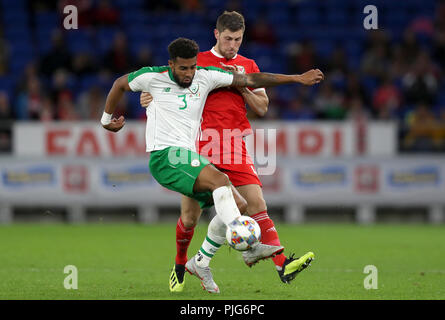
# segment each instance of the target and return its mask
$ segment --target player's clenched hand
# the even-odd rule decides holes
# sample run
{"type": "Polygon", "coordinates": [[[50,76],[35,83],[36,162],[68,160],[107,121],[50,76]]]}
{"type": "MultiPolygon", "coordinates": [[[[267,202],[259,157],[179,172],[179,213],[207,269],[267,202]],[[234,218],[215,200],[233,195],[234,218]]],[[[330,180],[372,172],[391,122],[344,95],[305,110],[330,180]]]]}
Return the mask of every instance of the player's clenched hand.
{"type": "Polygon", "coordinates": [[[222,62],[220,62],[221,66],[226,70],[232,72],[237,72],[237,70],[235,66],[231,65],[227,65],[222,62]]]}
{"type": "Polygon", "coordinates": [[[140,96],[140,103],[142,107],[147,108],[149,105],[153,100],[153,96],[148,92],[142,92],[140,96]]]}
{"type": "Polygon", "coordinates": [[[305,85],[313,85],[318,83],[323,80],[324,80],[324,74],[318,69],[312,69],[300,75],[300,83],[304,84],[305,85]]]}
{"type": "Polygon", "coordinates": [[[221,65],[224,69],[233,73],[236,73],[245,74],[245,71],[243,67],[242,66],[234,65],[227,65],[221,62],[220,63],[221,65]]]}
{"type": "MultiPolygon", "coordinates": [[[[233,73],[244,74],[245,74],[245,69],[237,65],[227,65],[222,62],[220,62],[221,66],[226,70],[233,73]]],[[[236,89],[242,93],[242,92],[247,89],[244,87],[236,87],[236,89]]]]}
{"type": "Polygon", "coordinates": [[[122,116],[121,115],[118,119],[114,118],[113,118],[109,124],[105,125],[103,125],[104,128],[110,131],[115,132],[119,131],[125,124],[125,118],[122,116]]]}

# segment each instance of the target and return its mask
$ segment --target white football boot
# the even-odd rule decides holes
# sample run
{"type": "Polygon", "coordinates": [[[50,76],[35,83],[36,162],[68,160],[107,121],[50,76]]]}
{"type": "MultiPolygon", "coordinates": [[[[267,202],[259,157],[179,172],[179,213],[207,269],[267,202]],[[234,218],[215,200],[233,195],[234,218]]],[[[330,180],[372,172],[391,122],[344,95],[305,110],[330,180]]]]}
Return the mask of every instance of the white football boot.
{"type": "Polygon", "coordinates": [[[261,243],[257,243],[257,244],[242,253],[243,259],[247,266],[251,267],[255,264],[261,260],[267,259],[273,257],[278,254],[282,253],[284,250],[284,246],[274,246],[261,243]]]}
{"type": "Polygon", "coordinates": [[[219,287],[217,285],[214,281],[213,278],[210,267],[200,267],[196,264],[195,260],[195,256],[188,260],[185,266],[186,270],[191,274],[196,276],[201,280],[201,284],[204,290],[208,291],[210,293],[220,293],[219,287]]]}

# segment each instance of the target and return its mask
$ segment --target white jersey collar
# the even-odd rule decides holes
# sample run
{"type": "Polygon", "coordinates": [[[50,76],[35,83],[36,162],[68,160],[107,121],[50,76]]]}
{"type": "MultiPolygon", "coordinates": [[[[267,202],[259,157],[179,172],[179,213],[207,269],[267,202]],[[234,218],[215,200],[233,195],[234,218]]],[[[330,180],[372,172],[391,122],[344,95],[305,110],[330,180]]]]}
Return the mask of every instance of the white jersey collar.
{"type": "MultiPolygon", "coordinates": [[[[211,50],[210,50],[212,54],[219,58],[226,58],[220,54],[216,51],[214,47],[213,46],[211,50]]],[[[237,57],[237,53],[236,55],[231,59],[235,59],[237,57]]]]}

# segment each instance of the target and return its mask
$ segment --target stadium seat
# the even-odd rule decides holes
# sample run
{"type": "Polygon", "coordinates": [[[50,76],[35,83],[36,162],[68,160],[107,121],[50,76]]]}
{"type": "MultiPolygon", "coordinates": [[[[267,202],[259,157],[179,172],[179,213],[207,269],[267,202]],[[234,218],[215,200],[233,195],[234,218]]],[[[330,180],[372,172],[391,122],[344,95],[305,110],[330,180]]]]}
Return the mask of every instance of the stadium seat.
{"type": "Polygon", "coordinates": [[[12,99],[14,87],[15,86],[14,81],[11,77],[7,76],[0,76],[0,91],[5,91],[7,94],[10,100],[12,99]]]}
{"type": "Polygon", "coordinates": [[[117,6],[121,7],[122,8],[143,8],[145,0],[115,0],[117,6]]]}
{"type": "Polygon", "coordinates": [[[41,12],[36,14],[35,19],[36,26],[39,28],[58,28],[61,21],[61,17],[55,12],[41,12]]]}
{"type": "MultiPolygon", "coordinates": [[[[257,12],[261,10],[261,5],[262,7],[261,1],[253,0],[244,0],[241,5],[243,9],[242,11],[245,16],[249,11],[252,11],[257,12]]],[[[221,8],[221,2],[223,7],[225,5],[223,1],[217,0],[210,0],[210,2],[219,2],[220,4],[219,6],[215,6],[213,7],[221,8]]]]}
{"type": "Polygon", "coordinates": [[[445,107],[445,91],[441,90],[438,95],[436,100],[436,104],[441,105],[439,106],[445,107]]]}
{"type": "Polygon", "coordinates": [[[362,55],[363,47],[363,43],[360,41],[356,41],[350,40],[345,43],[344,46],[346,53],[349,58],[360,57],[361,53],[362,55]]]}
{"type": "Polygon", "coordinates": [[[319,55],[323,58],[329,58],[334,48],[334,45],[332,41],[328,40],[320,40],[314,42],[315,49],[318,55],[319,55]]]}
{"type": "Polygon", "coordinates": [[[147,26],[143,25],[145,26],[141,28],[140,27],[133,29],[128,30],[127,35],[129,42],[133,44],[136,43],[141,43],[147,45],[147,44],[151,46],[155,44],[155,40],[154,39],[155,35],[151,32],[149,31],[150,27],[151,26],[147,26]]]}
{"type": "Polygon", "coordinates": [[[97,30],[96,35],[94,41],[96,45],[96,49],[102,54],[106,53],[111,47],[113,43],[113,40],[116,34],[119,30],[116,28],[112,28],[102,27],[97,30]]]}
{"type": "Polygon", "coordinates": [[[395,27],[400,27],[404,28],[409,22],[407,13],[402,9],[401,8],[396,11],[392,12],[386,12],[383,14],[379,15],[379,20],[381,21],[381,25],[386,28],[391,29],[395,27]]]}
{"type": "Polygon", "coordinates": [[[377,87],[378,83],[377,79],[373,77],[369,76],[364,76],[363,75],[361,83],[365,88],[368,93],[372,95],[377,87]]]}
{"type": "Polygon", "coordinates": [[[295,22],[300,26],[308,26],[312,27],[318,25],[322,23],[321,15],[319,10],[309,9],[305,9],[303,8],[299,10],[298,11],[295,22]]]}
{"type": "Polygon", "coordinates": [[[307,0],[304,0],[297,2],[297,7],[299,10],[303,10],[320,11],[322,8],[322,3],[321,1],[307,0]]]}
{"type": "Polygon", "coordinates": [[[29,21],[27,13],[22,11],[3,11],[0,18],[3,22],[3,25],[7,28],[11,28],[17,26],[22,27],[27,26],[29,21]]]}
{"type": "Polygon", "coordinates": [[[348,0],[339,1],[337,0],[324,0],[322,1],[321,2],[321,7],[325,8],[326,11],[336,10],[347,11],[348,7],[350,6],[352,1],[348,0]]]}
{"type": "Polygon", "coordinates": [[[132,25],[130,24],[137,25],[142,25],[148,22],[147,16],[146,16],[145,12],[138,10],[134,10],[130,11],[123,11],[121,14],[121,22],[125,25],[132,25]]]}
{"type": "Polygon", "coordinates": [[[282,24],[288,24],[290,19],[288,10],[284,9],[276,10],[275,9],[267,12],[266,17],[268,22],[275,26],[282,24]]]}
{"type": "Polygon", "coordinates": [[[326,21],[328,25],[336,27],[342,27],[347,25],[349,21],[347,13],[345,10],[330,10],[326,12],[326,21]]]}
{"type": "Polygon", "coordinates": [[[435,116],[439,118],[445,111],[445,105],[443,104],[438,104],[434,106],[433,106],[432,110],[435,116]]]}
{"type": "Polygon", "coordinates": [[[67,33],[66,36],[66,42],[71,52],[74,53],[87,52],[92,53],[96,50],[95,49],[91,40],[91,36],[84,30],[81,29],[77,30],[73,30],[67,33]]]}
{"type": "MultiPolygon", "coordinates": [[[[286,57],[280,54],[273,54],[271,57],[272,63],[269,67],[269,72],[275,73],[279,73],[284,74],[288,72],[287,69],[287,62],[286,57]]],[[[266,71],[261,67],[260,70],[262,71],[266,71]]]]}

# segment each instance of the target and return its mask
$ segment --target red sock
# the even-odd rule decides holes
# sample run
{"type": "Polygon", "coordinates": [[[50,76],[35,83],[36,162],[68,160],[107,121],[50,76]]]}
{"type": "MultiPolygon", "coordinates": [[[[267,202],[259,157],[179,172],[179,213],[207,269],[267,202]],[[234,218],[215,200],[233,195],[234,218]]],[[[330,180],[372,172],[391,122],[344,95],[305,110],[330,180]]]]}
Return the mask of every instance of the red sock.
{"type": "Polygon", "coordinates": [[[181,219],[182,218],[179,218],[177,223],[176,232],[176,244],[177,252],[175,260],[175,263],[185,265],[188,259],[187,258],[187,252],[189,245],[194,233],[194,227],[192,228],[185,228],[181,219]]]}
{"type": "MultiPolygon", "coordinates": [[[[259,225],[261,230],[261,242],[264,244],[272,245],[276,246],[280,246],[280,242],[278,234],[276,230],[273,222],[268,215],[266,210],[258,213],[251,216],[259,225]]],[[[274,257],[272,259],[276,266],[281,267],[285,261],[286,257],[282,252],[274,257]]]]}

